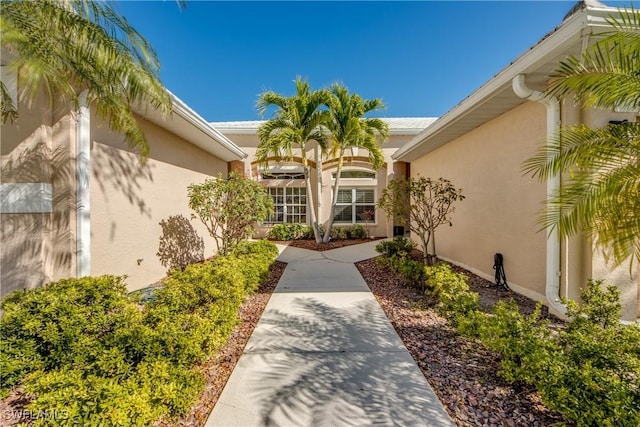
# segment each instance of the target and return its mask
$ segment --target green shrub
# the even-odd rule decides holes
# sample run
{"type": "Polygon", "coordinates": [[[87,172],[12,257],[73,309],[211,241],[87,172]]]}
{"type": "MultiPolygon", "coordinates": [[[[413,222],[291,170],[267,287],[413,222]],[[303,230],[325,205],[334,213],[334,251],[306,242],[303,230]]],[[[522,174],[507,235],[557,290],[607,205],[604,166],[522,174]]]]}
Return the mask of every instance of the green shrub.
{"type": "Polygon", "coordinates": [[[347,226],[338,226],[332,227],[330,236],[332,240],[351,239],[360,239],[369,238],[366,229],[362,225],[358,224],[347,226]]]}
{"type": "Polygon", "coordinates": [[[346,226],[334,226],[336,227],[332,227],[330,235],[332,240],[348,239],[349,237],[348,227],[346,226]]]}
{"type": "Polygon", "coordinates": [[[311,226],[298,223],[285,223],[281,224],[276,224],[270,229],[267,237],[272,240],[276,240],[283,241],[303,239],[313,238],[313,230],[311,226]]]}
{"type": "MultiPolygon", "coordinates": [[[[640,328],[636,325],[625,326],[619,322],[620,309],[618,290],[614,287],[608,287],[605,292],[601,288],[601,282],[590,281],[582,293],[583,304],[567,301],[569,322],[566,327],[555,332],[548,327],[548,322],[540,321],[540,304],[531,316],[523,316],[514,302],[496,304],[491,314],[469,311],[466,316],[457,317],[457,329],[461,334],[477,337],[489,348],[497,352],[501,358],[501,375],[510,382],[522,381],[536,387],[546,405],[564,415],[567,419],[579,426],[640,426],[640,328]]],[[[451,302],[440,306],[456,313],[464,312],[467,303],[454,301],[456,292],[461,299],[467,299],[466,292],[457,285],[449,289],[459,289],[449,295],[445,292],[440,293],[451,302]]]]}
{"type": "Polygon", "coordinates": [[[250,293],[254,292],[259,286],[267,280],[269,273],[269,269],[278,255],[278,249],[274,243],[264,240],[253,242],[243,242],[234,252],[230,258],[236,260],[236,268],[240,271],[244,278],[245,288],[245,292],[250,293]]]}
{"type": "Polygon", "coordinates": [[[429,293],[438,296],[439,300],[438,307],[438,311],[455,325],[468,316],[472,316],[479,308],[479,298],[477,293],[471,292],[467,280],[469,279],[463,274],[452,271],[450,266],[444,263],[440,263],[430,267],[424,267],[426,277],[426,286],[429,293]]]}
{"type": "MultiPolygon", "coordinates": [[[[156,292],[154,300],[142,306],[137,298],[128,296],[122,278],[110,276],[63,280],[43,288],[14,293],[0,304],[5,313],[0,322],[0,369],[4,394],[20,382],[33,400],[27,408],[33,411],[57,411],[67,417],[56,422],[61,425],[150,425],[161,416],[173,416],[185,413],[196,399],[204,384],[203,377],[195,367],[226,341],[237,321],[237,312],[247,292],[258,286],[279,251],[271,242],[240,243],[232,255],[173,271],[156,292]]],[[[42,425],[51,420],[38,420],[35,425],[42,425]]]]}
{"type": "Polygon", "coordinates": [[[368,238],[368,234],[367,231],[362,225],[358,224],[355,224],[348,228],[349,238],[356,239],[361,239],[368,238]]]}
{"type": "Polygon", "coordinates": [[[536,384],[546,404],[562,413],[569,419],[580,425],[621,426],[640,426],[640,328],[636,325],[625,326],[618,321],[621,311],[618,288],[611,286],[602,291],[602,281],[590,281],[581,294],[583,304],[567,301],[569,322],[565,330],[559,332],[557,340],[561,353],[550,361],[556,373],[553,377],[540,375],[540,379],[536,384]]]}
{"type": "Polygon", "coordinates": [[[95,354],[111,345],[112,331],[127,326],[132,318],[136,317],[136,307],[127,297],[126,288],[122,277],[104,276],[62,280],[39,289],[18,291],[5,298],[0,306],[4,312],[0,325],[0,340],[1,344],[0,367],[3,388],[11,388],[25,375],[37,369],[51,369],[55,367],[92,364],[95,360],[95,354]]]}
{"type": "Polygon", "coordinates": [[[411,240],[406,238],[402,236],[397,236],[390,240],[384,240],[376,245],[375,250],[383,256],[388,257],[396,256],[400,258],[407,258],[416,247],[416,243],[411,240]]]}
{"type": "MultiPolygon", "coordinates": [[[[493,309],[493,314],[483,314],[483,316],[472,316],[476,327],[476,334],[485,345],[501,355],[501,375],[510,382],[523,381],[530,384],[535,384],[544,376],[551,374],[558,375],[551,361],[559,356],[559,349],[556,342],[552,338],[552,332],[547,323],[540,321],[541,304],[538,304],[534,312],[527,317],[521,313],[517,304],[513,300],[508,303],[501,301],[496,304],[493,309]]],[[[461,321],[458,330],[472,336],[469,329],[465,330],[465,322],[461,321]]]]}

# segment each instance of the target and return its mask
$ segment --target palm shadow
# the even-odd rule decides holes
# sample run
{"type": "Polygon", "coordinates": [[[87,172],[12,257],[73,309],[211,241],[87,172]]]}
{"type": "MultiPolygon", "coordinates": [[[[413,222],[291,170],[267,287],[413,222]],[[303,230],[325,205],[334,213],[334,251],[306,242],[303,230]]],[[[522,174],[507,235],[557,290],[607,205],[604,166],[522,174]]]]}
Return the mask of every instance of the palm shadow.
{"type": "Polygon", "coordinates": [[[257,328],[248,345],[247,354],[255,365],[262,367],[249,385],[251,398],[259,400],[261,424],[267,426],[292,425],[311,425],[315,426],[334,425],[451,425],[425,379],[391,328],[389,322],[373,300],[360,300],[349,306],[337,308],[315,298],[294,297],[291,303],[294,315],[275,310],[263,313],[262,328],[257,328]]]}

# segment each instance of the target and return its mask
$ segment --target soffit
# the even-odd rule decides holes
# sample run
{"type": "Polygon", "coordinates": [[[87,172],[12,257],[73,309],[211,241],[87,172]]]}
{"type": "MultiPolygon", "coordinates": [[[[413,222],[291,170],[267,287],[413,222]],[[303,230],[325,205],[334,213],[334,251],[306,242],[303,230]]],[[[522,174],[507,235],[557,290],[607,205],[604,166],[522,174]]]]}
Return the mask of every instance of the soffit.
{"type": "Polygon", "coordinates": [[[193,110],[177,97],[169,92],[172,98],[173,108],[173,112],[165,118],[160,111],[147,106],[137,108],[134,110],[148,120],[209,153],[227,162],[244,159],[248,156],[244,151],[207,122],[193,110]]]}
{"type": "Polygon", "coordinates": [[[579,55],[581,51],[583,35],[600,32],[609,27],[604,19],[615,10],[609,9],[585,9],[570,17],[535,45],[516,59],[508,66],[393,154],[394,159],[404,161],[412,161],[465,134],[504,113],[528,101],[517,96],[512,89],[512,79],[519,74],[526,74],[526,84],[533,89],[544,90],[550,75],[557,67],[560,61],[571,55],[579,55]]]}

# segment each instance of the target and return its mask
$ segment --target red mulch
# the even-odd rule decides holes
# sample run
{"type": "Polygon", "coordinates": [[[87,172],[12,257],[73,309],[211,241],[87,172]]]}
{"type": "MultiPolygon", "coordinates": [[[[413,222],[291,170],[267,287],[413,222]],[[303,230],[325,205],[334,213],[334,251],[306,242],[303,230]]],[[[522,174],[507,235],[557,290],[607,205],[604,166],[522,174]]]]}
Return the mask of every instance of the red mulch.
{"type": "Polygon", "coordinates": [[[325,251],[339,248],[373,241],[383,239],[382,237],[374,237],[376,238],[352,239],[342,239],[332,240],[326,243],[316,243],[315,240],[309,240],[305,239],[286,241],[274,241],[274,243],[289,246],[318,251],[325,251]]]}
{"type": "MultiPolygon", "coordinates": [[[[373,258],[356,264],[359,270],[414,359],[453,419],[457,426],[522,427],[548,426],[565,422],[561,415],[544,406],[535,390],[524,386],[509,384],[498,375],[499,359],[479,343],[459,336],[443,317],[439,316],[434,309],[435,301],[426,297],[423,291],[406,284],[397,274],[379,265],[373,258]]],[[[536,305],[534,301],[510,291],[497,291],[493,284],[456,266],[455,268],[469,276],[471,289],[479,294],[482,307],[487,309],[500,300],[514,299],[523,311],[530,313],[536,305]]],[[[550,318],[555,322],[561,323],[558,319],[550,318]]]]}
{"type": "Polygon", "coordinates": [[[266,283],[261,286],[254,294],[249,296],[243,303],[238,314],[240,321],[230,336],[228,342],[219,350],[217,354],[201,367],[206,379],[205,388],[198,401],[192,408],[191,412],[177,421],[171,422],[164,420],[155,425],[160,426],[203,426],[216,402],[219,398],[229,378],[264,310],[287,264],[277,261],[270,267],[270,275],[266,283]]]}

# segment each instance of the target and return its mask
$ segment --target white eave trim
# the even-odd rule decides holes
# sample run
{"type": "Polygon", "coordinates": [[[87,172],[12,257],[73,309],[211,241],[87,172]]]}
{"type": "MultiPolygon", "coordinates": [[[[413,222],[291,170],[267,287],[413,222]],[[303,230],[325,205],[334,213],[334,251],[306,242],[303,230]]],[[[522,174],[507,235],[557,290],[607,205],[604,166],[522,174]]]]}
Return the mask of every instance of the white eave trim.
{"type": "Polygon", "coordinates": [[[247,158],[248,154],[206,121],[185,103],[170,91],[165,89],[172,102],[172,112],[163,118],[162,112],[148,104],[143,103],[134,107],[135,112],[156,125],[176,135],[191,144],[200,148],[224,161],[228,162],[247,158]]]}
{"type": "MultiPolygon", "coordinates": [[[[216,141],[221,146],[239,158],[234,160],[246,159],[249,156],[239,147],[211,125],[185,103],[171,92],[167,90],[171,97],[173,108],[173,112],[181,117],[208,136],[216,141]]],[[[206,147],[200,147],[210,152],[206,147]]]]}
{"type": "Polygon", "coordinates": [[[549,59],[571,46],[575,42],[574,38],[582,35],[588,27],[608,27],[606,20],[611,14],[616,15],[617,9],[611,8],[592,8],[588,7],[568,18],[549,34],[542,39],[538,43],[522,54],[510,64],[453,108],[437,120],[430,126],[392,154],[393,160],[406,161],[411,161],[419,158],[413,152],[424,144],[432,137],[447,128],[454,122],[490,101],[493,95],[506,86],[510,86],[514,77],[520,74],[527,74],[527,70],[544,61],[549,59]]]}

